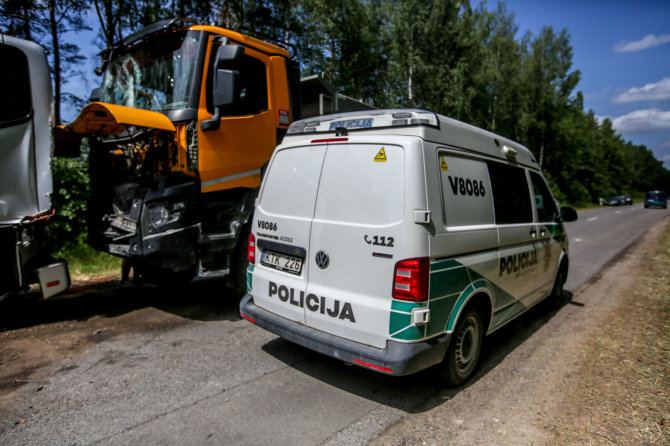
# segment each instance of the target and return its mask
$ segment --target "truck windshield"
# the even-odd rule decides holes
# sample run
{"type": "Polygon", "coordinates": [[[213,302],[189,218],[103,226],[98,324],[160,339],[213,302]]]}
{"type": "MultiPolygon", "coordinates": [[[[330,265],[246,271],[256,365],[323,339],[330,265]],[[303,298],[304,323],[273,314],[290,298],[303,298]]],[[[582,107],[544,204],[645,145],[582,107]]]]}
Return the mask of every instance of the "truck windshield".
{"type": "Polygon", "coordinates": [[[199,43],[203,33],[196,31],[181,31],[152,36],[116,56],[107,67],[102,87],[101,102],[154,111],[165,111],[184,108],[188,106],[191,87],[197,62],[199,43]]]}

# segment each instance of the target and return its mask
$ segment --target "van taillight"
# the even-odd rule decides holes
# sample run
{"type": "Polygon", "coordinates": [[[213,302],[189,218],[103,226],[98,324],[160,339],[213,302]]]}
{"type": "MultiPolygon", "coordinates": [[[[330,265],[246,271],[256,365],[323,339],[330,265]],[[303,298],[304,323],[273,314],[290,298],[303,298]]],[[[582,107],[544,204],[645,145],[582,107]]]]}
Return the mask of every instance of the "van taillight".
{"type": "Polygon", "coordinates": [[[248,245],[248,262],[251,264],[255,264],[255,236],[251,233],[249,234],[248,245]]]}
{"type": "Polygon", "coordinates": [[[394,273],[394,279],[392,296],[396,299],[416,301],[426,301],[428,297],[429,269],[429,258],[417,258],[413,259],[402,260],[396,263],[394,273]]]}

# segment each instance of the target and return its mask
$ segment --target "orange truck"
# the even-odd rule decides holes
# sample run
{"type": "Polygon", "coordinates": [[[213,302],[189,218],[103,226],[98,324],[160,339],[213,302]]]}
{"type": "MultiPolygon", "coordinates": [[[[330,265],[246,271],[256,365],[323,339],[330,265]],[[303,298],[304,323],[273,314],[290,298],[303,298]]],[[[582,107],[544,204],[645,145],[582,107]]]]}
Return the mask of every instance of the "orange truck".
{"type": "MultiPolygon", "coordinates": [[[[102,65],[97,71],[104,74],[102,85],[93,91],[90,102],[74,122],[57,130],[56,143],[88,137],[92,194],[88,211],[88,241],[95,248],[120,257],[146,280],[159,284],[186,282],[196,277],[227,277],[229,286],[242,297],[246,289],[247,243],[253,209],[264,167],[293,120],[306,117],[301,112],[303,99],[299,65],[285,48],[220,27],[200,25],[181,19],[157,22],[129,36],[102,53],[102,65]]],[[[340,111],[357,102],[331,92],[317,94],[310,107],[321,111],[340,111]]]]}

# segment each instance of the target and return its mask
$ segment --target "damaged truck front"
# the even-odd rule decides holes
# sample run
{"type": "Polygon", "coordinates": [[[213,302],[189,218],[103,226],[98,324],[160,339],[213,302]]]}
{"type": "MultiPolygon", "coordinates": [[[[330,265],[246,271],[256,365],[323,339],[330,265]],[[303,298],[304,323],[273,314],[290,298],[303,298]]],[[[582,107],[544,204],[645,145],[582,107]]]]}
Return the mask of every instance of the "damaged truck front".
{"type": "Polygon", "coordinates": [[[91,200],[89,204],[89,243],[95,248],[123,258],[146,280],[160,284],[190,281],[194,277],[228,277],[230,287],[242,295],[246,288],[246,255],[251,213],[260,183],[262,170],[292,120],[300,116],[299,69],[285,49],[223,28],[193,24],[183,20],[171,20],[154,24],[126,38],[102,54],[104,76],[101,87],[93,91],[92,103],[85,107],[75,121],[61,130],[61,134],[88,138],[90,152],[91,200]]]}

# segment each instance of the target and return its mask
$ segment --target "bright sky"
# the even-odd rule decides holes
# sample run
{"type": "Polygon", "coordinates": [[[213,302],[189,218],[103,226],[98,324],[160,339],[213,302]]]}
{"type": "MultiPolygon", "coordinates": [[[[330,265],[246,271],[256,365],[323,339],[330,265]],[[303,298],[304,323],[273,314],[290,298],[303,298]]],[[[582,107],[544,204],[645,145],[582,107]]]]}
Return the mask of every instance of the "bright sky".
{"type": "MultiPolygon", "coordinates": [[[[625,140],[645,145],[670,169],[670,0],[506,0],[507,10],[515,14],[515,22],[519,27],[518,39],[529,30],[536,37],[544,26],[552,26],[557,34],[565,27],[570,35],[573,48],[573,70],[581,71],[581,80],[576,89],[584,93],[585,111],[592,110],[600,118],[608,117],[625,140]]],[[[87,96],[101,79],[91,74],[96,62],[95,51],[85,49],[89,62],[85,69],[88,80],[73,79],[66,89],[87,96]]],[[[94,33],[79,34],[77,42],[84,48],[94,39],[94,33]]],[[[74,119],[78,111],[64,109],[64,122],[74,119]]],[[[495,8],[497,1],[487,1],[489,9],[495,8]]],[[[472,7],[476,6],[478,0],[472,0],[472,7]]],[[[98,20],[92,16],[92,24],[98,20]]]]}
{"type": "MultiPolygon", "coordinates": [[[[529,30],[536,37],[544,26],[552,26],[557,35],[565,27],[570,35],[573,49],[573,70],[581,71],[581,80],[576,89],[584,93],[585,111],[593,110],[598,118],[609,118],[618,132],[624,139],[651,149],[657,158],[663,160],[666,168],[670,168],[670,0],[506,0],[507,11],[514,13],[520,37],[529,30]]],[[[490,0],[487,4],[489,9],[495,8],[497,2],[490,0]]],[[[478,3],[473,1],[473,7],[478,3]]]]}

